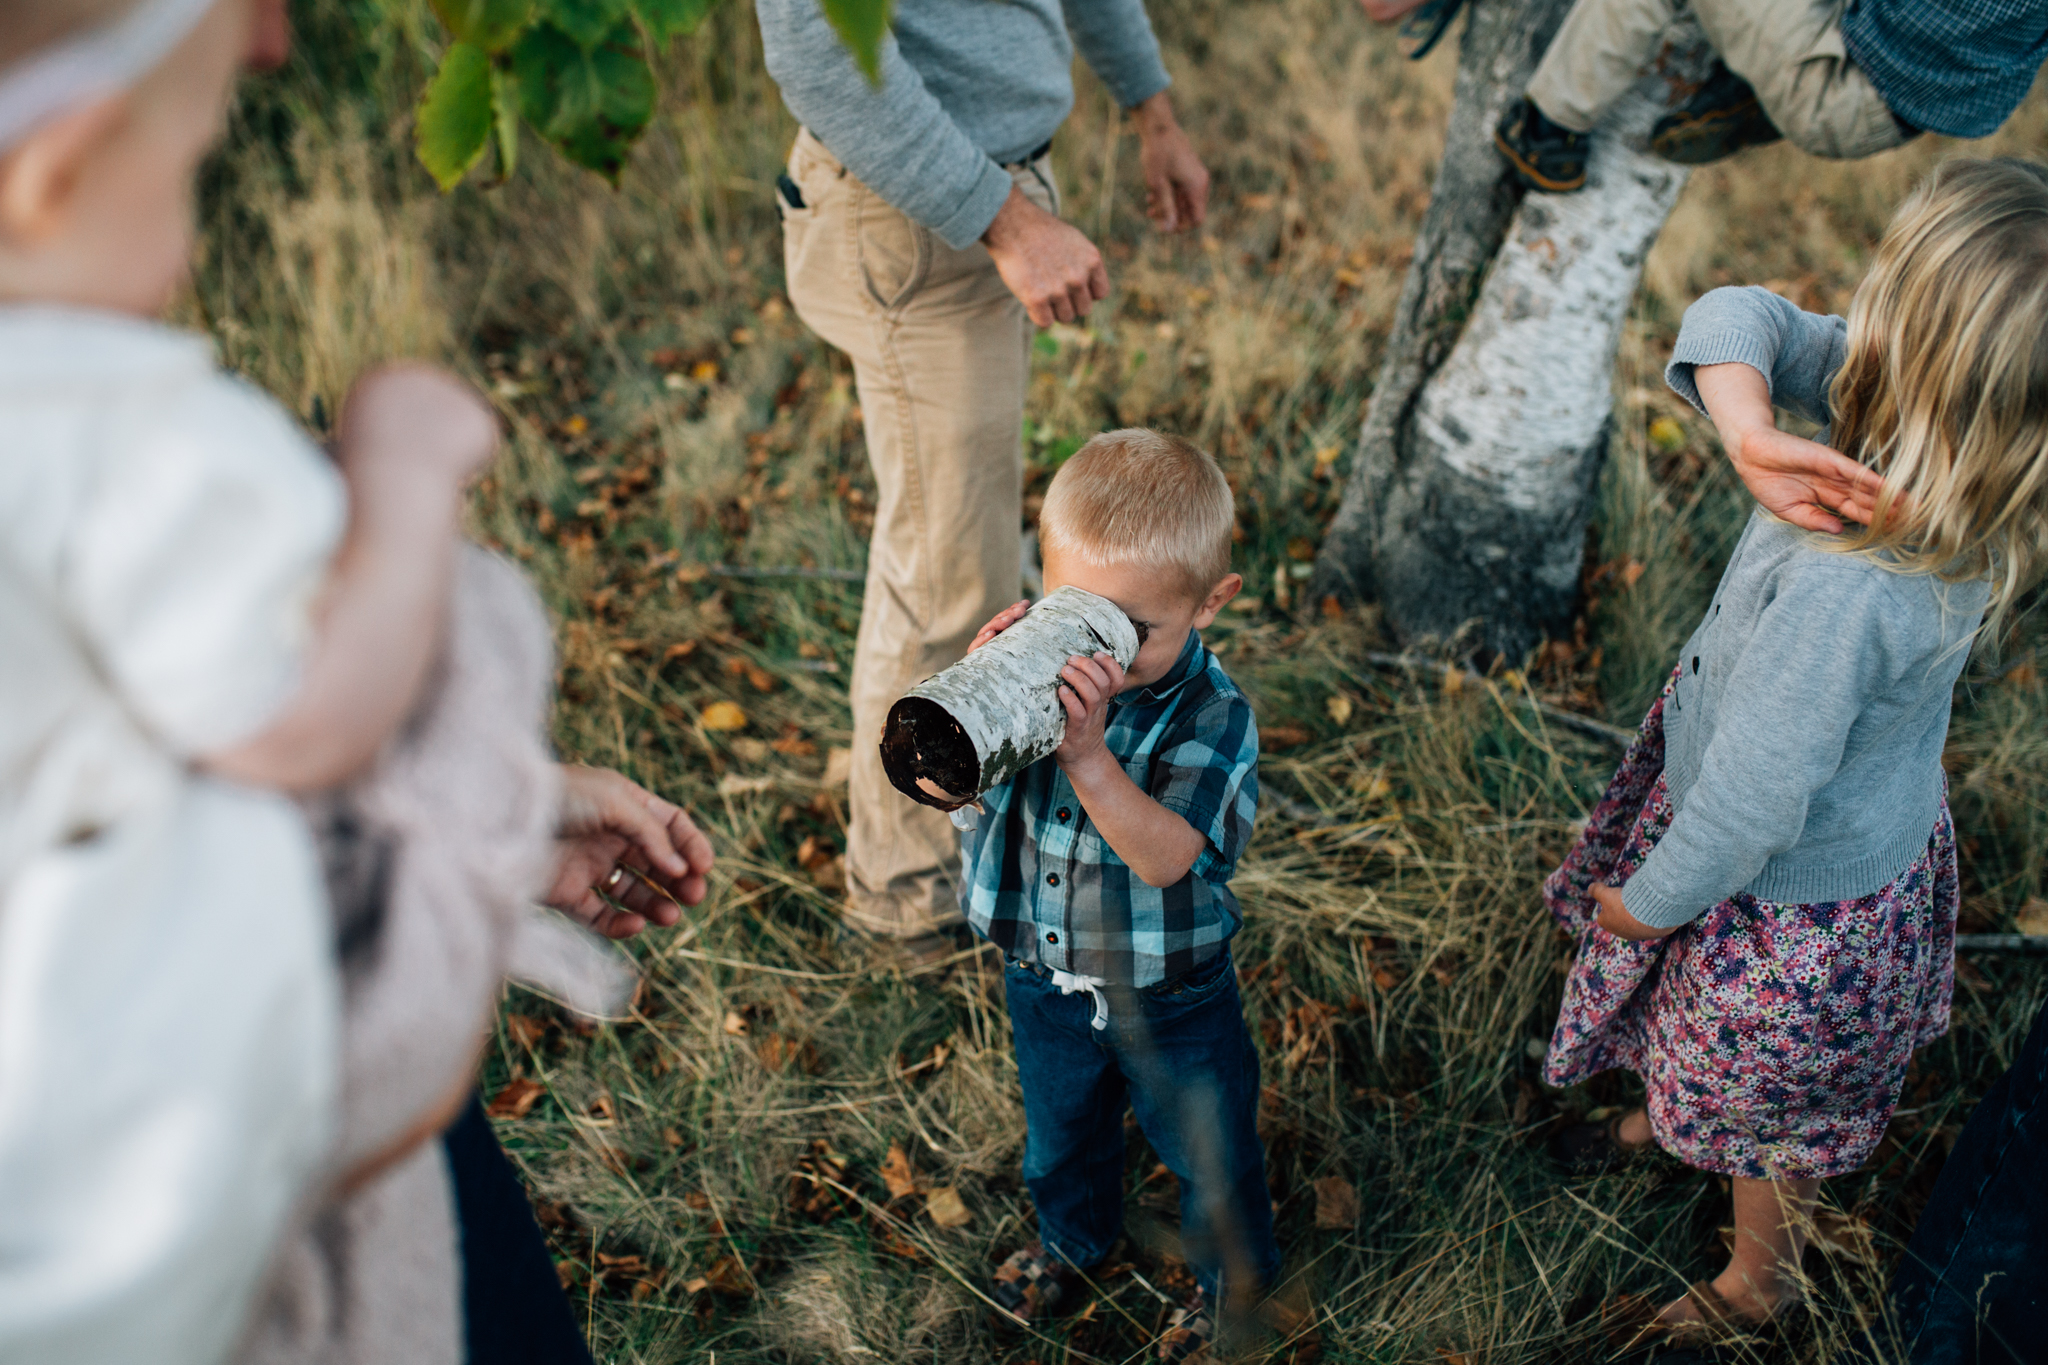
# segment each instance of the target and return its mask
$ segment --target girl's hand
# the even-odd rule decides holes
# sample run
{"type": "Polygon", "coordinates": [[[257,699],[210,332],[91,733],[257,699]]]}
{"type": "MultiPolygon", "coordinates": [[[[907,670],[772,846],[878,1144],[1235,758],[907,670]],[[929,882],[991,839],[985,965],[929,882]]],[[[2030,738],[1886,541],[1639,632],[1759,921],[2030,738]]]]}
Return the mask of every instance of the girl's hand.
{"type": "Polygon", "coordinates": [[[1104,739],[1108,701],[1122,689],[1125,673],[1114,657],[1106,652],[1098,652],[1092,657],[1072,656],[1060,676],[1059,696],[1067,716],[1064,738],[1054,753],[1055,760],[1066,770],[1087,766],[1108,756],[1104,739]]]}
{"type": "Polygon", "coordinates": [[[1600,908],[1596,923],[1607,932],[1631,941],[1653,940],[1667,935],[1673,931],[1668,928],[1653,928],[1637,920],[1625,907],[1621,889],[1596,883],[1591,889],[1591,894],[1600,908]]]}
{"type": "Polygon", "coordinates": [[[1021,600],[1000,612],[981,628],[970,643],[967,653],[971,653],[988,643],[1003,631],[1023,618],[1030,608],[1030,602],[1021,600]]]}
{"type": "Polygon", "coordinates": [[[1731,465],[1760,505],[1783,520],[1808,530],[1831,534],[1841,534],[1845,520],[1867,526],[1875,516],[1875,499],[1883,488],[1880,475],[1826,446],[1778,430],[1773,426],[1746,428],[1735,442],[1727,444],[1731,465]]]}

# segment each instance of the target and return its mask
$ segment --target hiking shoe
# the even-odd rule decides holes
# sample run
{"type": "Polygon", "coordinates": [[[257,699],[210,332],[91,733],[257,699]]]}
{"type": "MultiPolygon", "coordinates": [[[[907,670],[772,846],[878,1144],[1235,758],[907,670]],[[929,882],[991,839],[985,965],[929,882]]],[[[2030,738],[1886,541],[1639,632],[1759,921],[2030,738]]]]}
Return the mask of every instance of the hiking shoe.
{"type": "Polygon", "coordinates": [[[1424,0],[1421,4],[1401,21],[1398,31],[1398,39],[1409,61],[1420,61],[1437,46],[1464,5],[1465,0],[1424,0]]]}
{"type": "Polygon", "coordinates": [[[1588,134],[1573,132],[1552,122],[1526,97],[1511,103],[1496,129],[1493,142],[1511,164],[1518,180],[1528,188],[1557,193],[1579,190],[1586,182],[1586,166],[1591,140],[1588,134]]]}
{"type": "Polygon", "coordinates": [[[1081,1276],[1071,1265],[1047,1252],[1040,1243],[1034,1242],[1013,1252],[996,1271],[990,1286],[990,1297],[1005,1311],[1026,1325],[1045,1320],[1081,1281],[1081,1276]]]}
{"type": "Polygon", "coordinates": [[[1214,1309],[1207,1295],[1199,1291],[1172,1314],[1169,1326],[1158,1342],[1157,1359],[1167,1365],[1207,1365],[1214,1358],[1208,1353],[1217,1333],[1217,1321],[1214,1309]]]}
{"type": "Polygon", "coordinates": [[[1683,106],[1658,120],[1648,141],[1655,154],[1678,164],[1703,165],[1725,158],[1743,149],[1780,140],[1782,133],[1770,120],[1749,83],[1719,62],[1705,82],[1683,106]]]}

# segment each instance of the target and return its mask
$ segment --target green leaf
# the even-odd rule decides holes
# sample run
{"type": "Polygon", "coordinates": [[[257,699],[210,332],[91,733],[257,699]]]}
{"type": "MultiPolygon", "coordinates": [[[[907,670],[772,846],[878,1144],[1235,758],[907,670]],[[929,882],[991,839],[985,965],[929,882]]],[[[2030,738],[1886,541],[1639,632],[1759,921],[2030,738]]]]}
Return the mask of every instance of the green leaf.
{"type": "Polygon", "coordinates": [[[534,0],[431,0],[434,11],[455,38],[492,54],[501,51],[515,39],[528,22],[534,0]]]}
{"type": "Polygon", "coordinates": [[[872,85],[880,85],[879,57],[882,41],[888,30],[893,5],[892,0],[823,0],[823,8],[826,16],[872,85]]]}
{"type": "Polygon", "coordinates": [[[543,15],[582,49],[593,49],[611,39],[621,20],[625,18],[629,10],[631,0],[541,0],[543,15]]]}
{"type": "Polygon", "coordinates": [[[687,36],[695,32],[716,0],[633,0],[633,7],[657,47],[664,45],[677,36],[687,36]]]}
{"type": "Polygon", "coordinates": [[[653,75],[640,51],[638,33],[629,22],[614,29],[602,45],[585,49],[552,24],[543,23],[528,31],[513,52],[513,69],[518,82],[519,107],[524,118],[573,162],[615,181],[635,140],[653,115],[655,92],[653,75]]]}
{"type": "Polygon", "coordinates": [[[492,124],[491,59],[477,46],[458,41],[448,49],[422,101],[415,126],[416,155],[444,192],[452,189],[482,155],[492,124]]]}
{"type": "Polygon", "coordinates": [[[491,74],[491,100],[500,181],[509,180],[515,172],[517,163],[520,119],[517,76],[511,69],[494,65],[491,74]]]}

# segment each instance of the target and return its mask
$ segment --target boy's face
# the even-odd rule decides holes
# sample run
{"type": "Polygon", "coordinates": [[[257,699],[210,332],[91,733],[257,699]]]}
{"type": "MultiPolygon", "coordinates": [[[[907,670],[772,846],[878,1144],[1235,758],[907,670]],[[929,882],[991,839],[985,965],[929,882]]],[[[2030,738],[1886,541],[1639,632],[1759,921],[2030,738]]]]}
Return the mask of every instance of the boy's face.
{"type": "Polygon", "coordinates": [[[260,0],[219,0],[165,59],[119,97],[75,112],[75,136],[53,123],[40,146],[35,133],[0,159],[0,180],[26,174],[36,156],[63,159],[55,174],[32,182],[39,196],[31,211],[0,216],[0,296],[150,315],[162,309],[187,269],[193,230],[192,190],[197,166],[221,134],[234,76],[266,36],[257,23],[260,0]]]}
{"type": "Polygon", "coordinates": [[[1126,672],[1122,692],[1144,687],[1164,677],[1179,657],[1191,630],[1205,628],[1242,586],[1241,576],[1231,572],[1218,581],[1203,598],[1191,598],[1181,586],[1152,567],[1134,564],[1094,565],[1046,546],[1043,565],[1044,586],[1048,593],[1072,585],[1110,600],[1126,612],[1139,632],[1141,649],[1126,672]]]}

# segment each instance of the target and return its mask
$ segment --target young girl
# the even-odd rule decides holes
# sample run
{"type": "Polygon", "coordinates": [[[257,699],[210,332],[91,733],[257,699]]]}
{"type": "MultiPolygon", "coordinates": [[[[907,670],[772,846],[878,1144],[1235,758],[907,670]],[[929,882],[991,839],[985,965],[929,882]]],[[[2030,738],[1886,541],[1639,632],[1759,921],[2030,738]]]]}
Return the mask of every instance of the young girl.
{"type": "Polygon", "coordinates": [[[1792,441],[1773,428],[1772,403],[1832,425],[1832,444],[1885,476],[1869,527],[1824,536],[1754,513],[1707,611],[1575,848],[1545,885],[1550,911],[1580,942],[1544,1073],[1559,1087],[1620,1066],[1643,1077],[1647,1108],[1562,1135],[1561,1153],[1579,1168],[1603,1166],[1651,1142],[1695,1166],[1733,1178],[1735,1241],[1728,1267],[1663,1307],[1649,1331],[1703,1335],[1769,1320],[1790,1302],[1819,1180],[1857,1169],[1885,1132],[1911,1052],[1948,1028],[1959,878],[1941,760],[1954,684],[1987,611],[1995,627],[2039,574],[2048,509],[2048,171],[2016,161],[1953,161],[1938,169],[1898,212],[1844,321],[1806,314],[1762,289],[1717,289],[1688,310],[1667,379],[1714,420],[1731,454],[1792,441]]]}

